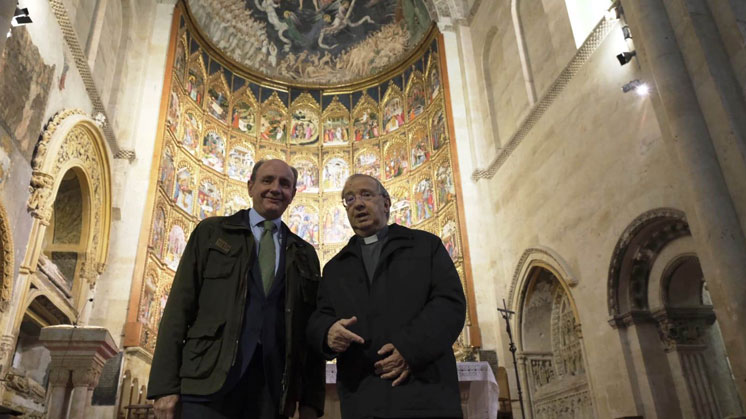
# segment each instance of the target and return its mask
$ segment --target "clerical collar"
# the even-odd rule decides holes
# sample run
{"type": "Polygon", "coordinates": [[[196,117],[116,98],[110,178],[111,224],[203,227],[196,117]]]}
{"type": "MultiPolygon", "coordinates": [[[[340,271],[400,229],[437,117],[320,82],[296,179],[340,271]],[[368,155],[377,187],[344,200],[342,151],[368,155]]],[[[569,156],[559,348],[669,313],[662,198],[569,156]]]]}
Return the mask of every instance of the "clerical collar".
{"type": "Polygon", "coordinates": [[[362,239],[364,243],[364,244],[369,245],[373,244],[379,241],[379,240],[383,240],[387,235],[388,231],[388,225],[387,225],[375,234],[367,237],[363,237],[362,239]]]}

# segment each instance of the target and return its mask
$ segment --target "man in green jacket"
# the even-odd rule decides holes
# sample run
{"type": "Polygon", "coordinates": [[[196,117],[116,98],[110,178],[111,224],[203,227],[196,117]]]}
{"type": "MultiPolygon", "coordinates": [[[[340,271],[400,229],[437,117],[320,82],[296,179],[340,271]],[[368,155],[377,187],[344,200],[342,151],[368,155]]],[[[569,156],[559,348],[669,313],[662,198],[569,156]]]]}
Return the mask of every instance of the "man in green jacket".
{"type": "Polygon", "coordinates": [[[280,160],[257,161],[247,186],[254,206],[230,216],[208,218],[199,223],[191,235],[177,269],[160,325],[148,387],[148,398],[156,400],[154,408],[157,418],[177,418],[180,404],[182,418],[273,418],[293,416],[299,403],[301,419],[314,418],[323,414],[325,375],[325,363],[322,357],[308,351],[304,333],[307,320],[314,309],[319,281],[319,261],[313,247],[291,232],[280,218],[296,194],[297,171],[280,160]]]}

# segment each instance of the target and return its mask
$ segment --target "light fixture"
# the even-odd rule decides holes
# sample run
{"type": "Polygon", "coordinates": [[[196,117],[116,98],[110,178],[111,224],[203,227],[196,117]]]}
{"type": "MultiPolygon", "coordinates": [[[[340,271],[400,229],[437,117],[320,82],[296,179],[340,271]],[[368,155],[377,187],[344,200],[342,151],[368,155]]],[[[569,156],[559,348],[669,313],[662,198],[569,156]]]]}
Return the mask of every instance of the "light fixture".
{"type": "Polygon", "coordinates": [[[636,51],[626,52],[626,51],[619,54],[616,57],[621,65],[624,65],[631,61],[631,60],[635,55],[636,57],[636,51]]]}
{"type": "Polygon", "coordinates": [[[631,31],[628,25],[624,25],[622,28],[623,36],[625,40],[630,39],[632,38],[631,31]]]}
{"type": "Polygon", "coordinates": [[[638,79],[636,79],[627,83],[622,86],[622,92],[626,93],[634,90],[639,96],[648,96],[650,88],[646,83],[638,79]]]}
{"type": "Polygon", "coordinates": [[[25,25],[29,24],[33,22],[29,14],[28,8],[16,8],[14,14],[13,18],[11,21],[11,26],[16,27],[25,25]]]}

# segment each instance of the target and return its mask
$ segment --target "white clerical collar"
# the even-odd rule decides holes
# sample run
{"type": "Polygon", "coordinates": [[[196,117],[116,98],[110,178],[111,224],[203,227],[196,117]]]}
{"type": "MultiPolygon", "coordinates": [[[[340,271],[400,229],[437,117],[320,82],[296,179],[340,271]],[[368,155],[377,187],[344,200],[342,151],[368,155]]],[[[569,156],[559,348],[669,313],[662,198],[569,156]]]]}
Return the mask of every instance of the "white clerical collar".
{"type": "Polygon", "coordinates": [[[383,228],[377,232],[377,233],[367,237],[362,237],[364,244],[369,245],[378,242],[379,240],[383,240],[387,235],[388,231],[388,225],[383,228]]]}

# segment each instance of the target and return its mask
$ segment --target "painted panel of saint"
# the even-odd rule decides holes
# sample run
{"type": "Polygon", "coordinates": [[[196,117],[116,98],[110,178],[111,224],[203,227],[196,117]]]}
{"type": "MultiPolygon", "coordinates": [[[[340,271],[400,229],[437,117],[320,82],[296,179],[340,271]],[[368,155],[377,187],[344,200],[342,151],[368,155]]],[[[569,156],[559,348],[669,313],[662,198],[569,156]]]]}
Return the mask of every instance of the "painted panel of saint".
{"type": "Polygon", "coordinates": [[[292,164],[298,170],[297,189],[298,192],[314,193],[318,193],[319,189],[319,171],[317,166],[314,162],[307,160],[298,160],[292,164]]]}
{"type": "Polygon", "coordinates": [[[323,145],[341,145],[346,144],[349,140],[348,136],[349,126],[349,118],[345,116],[330,116],[326,117],[324,124],[323,145]]]}
{"type": "Polygon", "coordinates": [[[431,70],[429,77],[430,96],[432,100],[438,95],[440,88],[440,78],[439,71],[437,65],[434,65],[431,70]]]}
{"type": "Polygon", "coordinates": [[[323,236],[324,244],[341,243],[345,242],[354,234],[351,228],[346,214],[340,203],[340,206],[329,208],[324,216],[322,232],[323,236]]]}
{"type": "Polygon", "coordinates": [[[423,129],[417,129],[412,136],[411,167],[413,170],[428,161],[430,157],[427,141],[427,132],[423,129]]]}
{"type": "Polygon", "coordinates": [[[166,217],[165,212],[163,208],[157,208],[156,213],[154,219],[149,246],[153,249],[153,252],[159,260],[162,256],[162,252],[163,244],[165,237],[165,228],[166,217]]]}
{"type": "Polygon", "coordinates": [[[378,155],[375,151],[367,150],[357,155],[355,159],[355,172],[364,174],[372,176],[376,178],[380,178],[380,160],[378,155]]]}
{"type": "Polygon", "coordinates": [[[155,326],[154,318],[157,311],[157,304],[155,300],[155,280],[153,274],[148,274],[146,277],[142,297],[139,306],[139,321],[151,327],[155,326]]]}
{"type": "Polygon", "coordinates": [[[405,115],[401,98],[396,96],[388,100],[384,108],[383,122],[384,126],[384,130],[386,133],[393,132],[404,124],[404,119],[405,115]]]}
{"type": "Polygon", "coordinates": [[[175,170],[174,161],[171,150],[166,147],[161,164],[159,176],[159,182],[161,186],[167,195],[171,193],[174,184],[174,180],[175,170]]]}
{"type": "Polygon", "coordinates": [[[301,204],[298,204],[291,208],[289,212],[288,223],[290,230],[315,247],[319,247],[319,219],[317,211],[313,207],[301,204]]]}
{"type": "Polygon", "coordinates": [[[182,78],[183,79],[186,57],[185,47],[183,41],[178,41],[177,44],[175,55],[173,68],[173,72],[181,82],[182,78]]]}
{"type": "Polygon", "coordinates": [[[185,87],[188,96],[198,104],[201,105],[204,93],[204,81],[201,72],[197,69],[193,67],[189,68],[189,73],[185,87]]]}
{"type": "Polygon", "coordinates": [[[168,238],[164,260],[167,266],[173,270],[176,270],[187,241],[185,232],[181,226],[176,224],[171,227],[168,238]]]}
{"type": "Polygon", "coordinates": [[[440,236],[445,247],[450,257],[455,261],[461,255],[460,250],[458,243],[458,232],[455,221],[451,220],[448,220],[442,229],[440,236]]]}
{"type": "Polygon", "coordinates": [[[255,124],[255,115],[254,111],[248,103],[244,101],[239,101],[233,106],[231,127],[245,133],[253,133],[255,124]]]}
{"type": "Polygon", "coordinates": [[[404,188],[401,192],[393,191],[391,195],[390,222],[409,227],[413,225],[412,217],[412,213],[408,194],[404,188]]]}
{"type": "Polygon", "coordinates": [[[378,115],[373,109],[364,109],[360,115],[353,121],[354,137],[355,141],[365,140],[378,137],[379,136],[378,119],[378,115]]]}
{"type": "Polygon", "coordinates": [[[203,180],[200,185],[198,193],[199,211],[199,218],[204,219],[208,217],[219,215],[222,207],[222,201],[221,194],[217,186],[211,180],[203,180]]]}
{"type": "Polygon", "coordinates": [[[446,161],[437,169],[436,176],[436,186],[438,209],[455,199],[455,189],[451,167],[446,161]]]}
{"type": "Polygon", "coordinates": [[[182,167],[176,174],[176,181],[171,198],[176,204],[178,206],[191,215],[193,208],[193,203],[192,174],[187,167],[182,167]]]}
{"type": "Polygon", "coordinates": [[[306,145],[315,143],[318,139],[319,130],[318,127],[318,117],[315,116],[310,109],[303,108],[301,109],[296,109],[292,114],[291,127],[289,135],[291,144],[306,145]]]}
{"type": "Polygon", "coordinates": [[[225,206],[225,210],[224,214],[228,216],[234,214],[240,210],[245,209],[249,207],[249,203],[246,198],[239,194],[233,194],[230,199],[226,201],[225,206]]]}
{"type": "Polygon", "coordinates": [[[223,122],[227,122],[228,110],[228,100],[223,92],[211,86],[208,90],[208,99],[207,108],[210,115],[223,122]]]}
{"type": "Polygon", "coordinates": [[[267,108],[262,116],[261,123],[261,136],[264,140],[271,141],[275,143],[284,144],[285,142],[286,122],[284,113],[275,108],[267,108]]]}
{"type": "Polygon", "coordinates": [[[198,146],[201,125],[194,111],[187,111],[184,116],[184,128],[181,143],[191,154],[195,154],[198,146]]]}
{"type": "Polygon", "coordinates": [[[176,84],[174,84],[170,96],[170,100],[167,115],[166,125],[168,130],[172,133],[176,133],[178,129],[178,125],[180,110],[180,101],[178,95],[175,90],[176,90],[176,84]]]}
{"type": "Polygon", "coordinates": [[[322,187],[324,191],[340,191],[343,189],[344,183],[350,172],[348,164],[345,160],[339,157],[333,157],[327,161],[324,167],[322,177],[322,187]]]}
{"type": "Polygon", "coordinates": [[[239,146],[235,146],[230,152],[228,156],[228,164],[227,173],[230,178],[244,182],[248,181],[255,162],[253,151],[245,147],[239,146]]]}
{"type": "Polygon", "coordinates": [[[202,146],[202,162],[206,165],[221,173],[223,172],[225,155],[225,140],[220,135],[213,131],[210,131],[204,136],[202,146]]]}
{"type": "Polygon", "coordinates": [[[442,108],[435,113],[432,118],[431,123],[431,142],[433,151],[437,151],[448,139],[446,132],[446,127],[444,115],[442,108]]]}
{"type": "Polygon", "coordinates": [[[385,178],[388,180],[404,175],[408,172],[408,161],[407,150],[403,143],[393,143],[385,150],[385,178]]]}
{"type": "Polygon", "coordinates": [[[415,217],[418,223],[428,219],[432,217],[435,211],[432,180],[428,178],[423,178],[415,185],[414,192],[414,199],[416,212],[415,217]]]}
{"type": "Polygon", "coordinates": [[[424,111],[425,105],[425,92],[424,87],[421,82],[414,82],[409,92],[408,101],[408,118],[410,121],[414,119],[424,111]]]}

